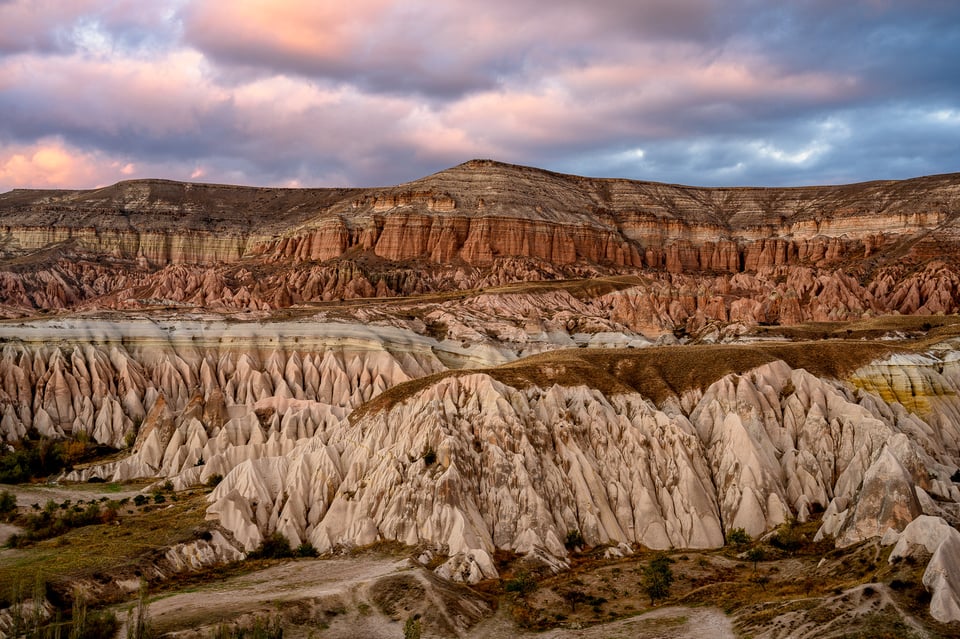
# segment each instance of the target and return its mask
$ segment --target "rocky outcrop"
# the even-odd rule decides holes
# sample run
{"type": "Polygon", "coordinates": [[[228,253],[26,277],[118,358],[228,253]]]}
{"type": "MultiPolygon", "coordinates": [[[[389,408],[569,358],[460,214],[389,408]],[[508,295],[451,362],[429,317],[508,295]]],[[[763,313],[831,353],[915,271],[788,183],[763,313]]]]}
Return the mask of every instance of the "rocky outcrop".
{"type": "Polygon", "coordinates": [[[270,310],[310,302],[459,290],[515,282],[629,273],[652,278],[637,293],[660,300],[668,292],[677,304],[657,305],[638,322],[661,331],[683,326],[689,330],[708,322],[787,323],[857,318],[868,312],[922,314],[957,312],[958,283],[956,211],[960,193],[958,176],[936,176],[904,181],[792,189],[709,189],[619,180],[581,178],[486,161],[473,161],[412,183],[381,189],[258,189],[149,180],[126,182],[94,191],[14,191],[0,196],[0,313],[15,316],[48,309],[101,308],[140,309],[166,305],[200,306],[220,310],[270,310]]]}
{"type": "MultiPolygon", "coordinates": [[[[512,386],[497,380],[498,373],[446,377],[392,405],[365,409],[362,415],[339,423],[281,457],[256,459],[237,465],[211,496],[211,512],[249,548],[257,547],[265,533],[278,529],[295,542],[309,541],[322,550],[394,539],[410,545],[427,544],[450,556],[451,573],[473,580],[491,576],[493,550],[497,548],[564,558],[563,539],[570,530],[579,530],[589,544],[637,544],[652,548],[720,546],[726,531],[739,526],[756,536],[795,516],[804,521],[813,512],[826,510],[820,536],[834,535],[841,546],[902,529],[921,512],[916,491],[928,491],[940,502],[960,502],[960,494],[949,479],[958,458],[941,440],[917,436],[931,427],[920,416],[844,382],[822,379],[779,361],[723,378],[703,390],[691,390],[657,405],[637,393],[602,393],[588,385],[512,386]]],[[[920,371],[919,376],[936,377],[936,370],[920,371]]]]}

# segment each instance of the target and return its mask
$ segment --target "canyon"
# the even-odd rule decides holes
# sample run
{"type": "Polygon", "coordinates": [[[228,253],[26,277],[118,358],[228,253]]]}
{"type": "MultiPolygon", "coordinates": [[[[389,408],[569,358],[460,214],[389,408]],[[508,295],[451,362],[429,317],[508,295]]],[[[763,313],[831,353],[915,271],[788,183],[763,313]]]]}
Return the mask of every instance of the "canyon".
{"type": "MultiPolygon", "coordinates": [[[[439,635],[475,636],[495,607],[472,590],[512,578],[520,569],[557,576],[581,569],[585,547],[601,562],[629,561],[653,551],[710,553],[727,545],[732,530],[765,545],[796,525],[824,552],[811,572],[826,579],[834,558],[875,551],[894,571],[919,560],[931,598],[920,616],[898,609],[896,587],[865,577],[817,600],[831,610],[868,587],[881,590],[903,623],[925,637],[960,623],[960,319],[960,174],[840,186],[781,188],[705,188],[563,175],[485,160],[476,160],[395,188],[273,189],[140,180],[89,191],[15,191],[0,195],[0,436],[10,450],[31,439],[95,442],[119,452],[67,470],[57,480],[67,486],[145,481],[185,495],[209,485],[202,507],[209,535],[172,546],[147,573],[155,582],[249,556],[278,534],[291,545],[339,557],[384,543],[408,548],[419,589],[458,593],[468,622],[446,612],[426,629],[439,635]]],[[[131,579],[123,571],[98,583],[85,575],[71,582],[106,597],[131,579]]],[[[777,616],[798,637],[819,608],[777,616]]],[[[773,624],[755,628],[740,618],[741,629],[776,637],[773,624]]],[[[388,561],[370,589],[397,567],[388,561]]],[[[728,561],[704,555],[705,566],[728,561]]]]}

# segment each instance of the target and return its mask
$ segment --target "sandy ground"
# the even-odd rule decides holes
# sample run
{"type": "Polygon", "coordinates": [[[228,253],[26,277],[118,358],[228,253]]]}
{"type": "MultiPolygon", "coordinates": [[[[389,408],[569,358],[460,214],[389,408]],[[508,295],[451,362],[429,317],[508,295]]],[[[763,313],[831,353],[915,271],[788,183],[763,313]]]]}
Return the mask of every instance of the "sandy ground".
{"type": "Polygon", "coordinates": [[[468,639],[524,639],[528,638],[549,639],[730,639],[736,638],[731,619],[716,608],[700,607],[692,608],[673,606],[659,609],[631,618],[578,629],[556,629],[540,633],[519,631],[502,608],[494,617],[477,625],[468,635],[468,639]]]}
{"type": "MultiPolygon", "coordinates": [[[[261,611],[268,615],[281,603],[332,597],[352,599],[351,593],[364,584],[384,576],[409,569],[410,565],[406,559],[361,560],[349,559],[345,560],[320,560],[291,562],[201,587],[193,591],[166,596],[150,603],[149,616],[154,628],[160,633],[173,629],[205,626],[231,620],[242,614],[261,611]]],[[[384,618],[383,622],[396,628],[396,624],[384,618]]]]}
{"type": "MultiPolygon", "coordinates": [[[[318,606],[342,607],[340,612],[323,631],[324,637],[402,637],[402,624],[370,610],[363,612],[366,586],[383,577],[412,569],[408,560],[385,559],[299,560],[165,597],[150,602],[149,614],[153,628],[159,632],[198,627],[230,621],[244,614],[268,615],[279,608],[309,601],[318,606]]],[[[696,608],[666,607],[632,618],[581,629],[558,629],[541,633],[524,632],[517,629],[503,607],[497,614],[474,627],[465,637],[472,639],[516,639],[537,637],[541,639],[618,639],[655,637],[669,639],[731,639],[735,637],[730,619],[717,609],[701,607],[696,608]]],[[[296,636],[296,631],[284,635],[296,636]]]]}
{"type": "Polygon", "coordinates": [[[0,523],[0,547],[6,544],[11,535],[19,533],[23,531],[19,527],[4,523],[0,523]]]}

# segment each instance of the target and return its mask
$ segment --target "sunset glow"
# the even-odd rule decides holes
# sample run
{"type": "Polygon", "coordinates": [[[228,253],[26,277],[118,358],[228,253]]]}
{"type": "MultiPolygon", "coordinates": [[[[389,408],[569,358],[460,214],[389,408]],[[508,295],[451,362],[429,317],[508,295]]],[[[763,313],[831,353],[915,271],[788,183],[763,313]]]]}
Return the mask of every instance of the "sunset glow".
{"type": "Polygon", "coordinates": [[[365,0],[356,2],[235,0],[102,1],[0,0],[0,191],[21,187],[91,187],[137,176],[270,185],[372,185],[404,182],[478,156],[569,172],[697,184],[790,185],[907,177],[960,170],[960,4],[945,1],[821,3],[689,0],[666,2],[492,0],[486,3],[365,0]]]}

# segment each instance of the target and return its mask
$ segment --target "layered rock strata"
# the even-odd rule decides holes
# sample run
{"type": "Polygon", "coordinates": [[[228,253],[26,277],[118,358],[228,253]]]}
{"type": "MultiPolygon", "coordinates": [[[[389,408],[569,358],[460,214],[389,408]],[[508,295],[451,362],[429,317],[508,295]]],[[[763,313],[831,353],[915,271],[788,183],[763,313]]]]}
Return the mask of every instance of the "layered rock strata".
{"type": "Polygon", "coordinates": [[[258,189],[149,180],[126,182],[94,191],[14,191],[0,196],[0,307],[8,315],[77,307],[139,308],[168,304],[262,310],[320,301],[401,295],[489,286],[502,283],[629,273],[650,275],[654,281],[643,293],[694,299],[696,307],[657,312],[657,327],[699,320],[791,323],[811,319],[856,317],[866,312],[935,313],[957,311],[957,213],[960,209],[960,180],[954,175],[840,186],[785,189],[705,188],[569,176],[487,161],[473,161],[412,183],[381,189],[258,189]]]}

